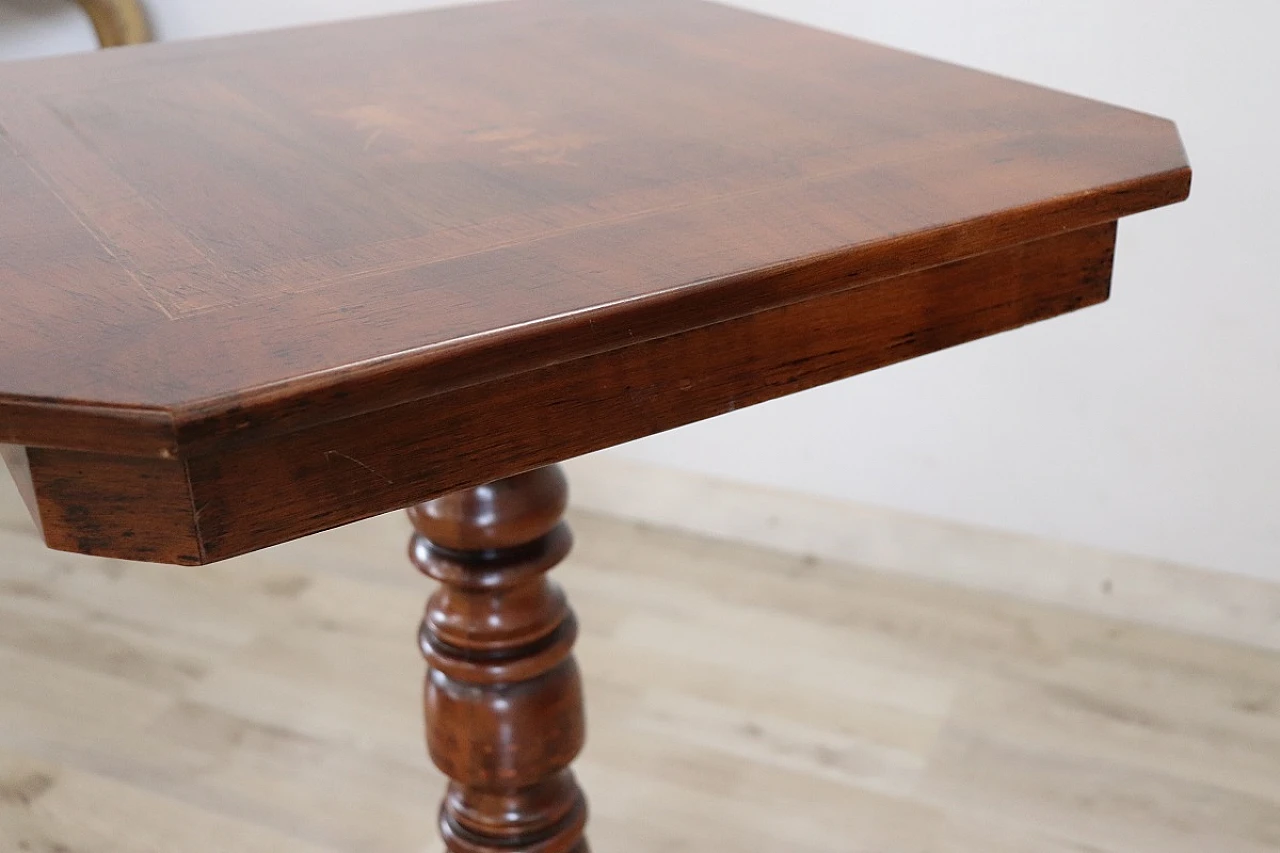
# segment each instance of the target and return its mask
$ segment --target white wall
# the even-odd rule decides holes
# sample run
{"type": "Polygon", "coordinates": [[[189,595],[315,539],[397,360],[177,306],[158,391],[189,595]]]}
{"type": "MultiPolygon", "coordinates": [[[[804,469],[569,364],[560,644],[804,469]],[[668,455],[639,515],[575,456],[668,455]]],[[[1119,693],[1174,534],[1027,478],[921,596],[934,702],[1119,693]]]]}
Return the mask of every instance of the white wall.
{"type": "Polygon", "coordinates": [[[620,454],[734,477],[1280,580],[1280,203],[1280,52],[1274,48],[1280,5],[1269,0],[1207,3],[1184,0],[867,0],[738,0],[740,4],[984,69],[1177,119],[1196,173],[1189,203],[1129,219],[1121,227],[1112,301],[1104,306],[650,439],[616,451],[620,454]]]}
{"type": "MultiPolygon", "coordinates": [[[[1191,203],[1132,219],[1122,225],[1113,301],[1102,307],[665,434],[612,451],[625,456],[793,490],[851,499],[1280,580],[1280,239],[1274,238],[1280,171],[1275,156],[1280,119],[1279,5],[1269,0],[1208,3],[1179,0],[737,0],[737,4],[1178,119],[1197,174],[1191,203]]],[[[159,36],[177,38],[443,4],[410,0],[150,0],[159,36]]],[[[63,0],[8,0],[0,5],[0,57],[87,49],[92,43],[87,23],[63,0]]]]}

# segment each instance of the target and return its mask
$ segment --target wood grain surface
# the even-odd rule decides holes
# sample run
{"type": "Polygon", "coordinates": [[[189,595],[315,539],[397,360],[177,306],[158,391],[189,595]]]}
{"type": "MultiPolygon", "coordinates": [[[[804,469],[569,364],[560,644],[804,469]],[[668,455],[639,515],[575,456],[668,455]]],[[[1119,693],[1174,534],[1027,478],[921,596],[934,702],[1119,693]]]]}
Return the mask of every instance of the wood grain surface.
{"type": "MultiPolygon", "coordinates": [[[[468,486],[1098,301],[1104,294],[1097,240],[1118,217],[1185,198],[1191,177],[1175,127],[1167,121],[697,0],[524,0],[206,41],[160,45],[0,66],[0,408],[0,443],[45,449],[52,468],[82,465],[81,453],[175,461],[191,504],[165,548],[134,552],[122,534],[93,552],[154,559],[215,559],[468,486]],[[470,473],[423,452],[390,473],[370,457],[414,452],[380,445],[388,423],[428,444],[450,434],[470,473]],[[591,379],[627,384],[634,427],[600,419],[601,407],[573,396],[591,379]],[[248,526],[236,518],[234,485],[254,507],[282,488],[311,494],[248,526]],[[239,477],[237,465],[279,453],[292,478],[239,477]],[[822,369],[760,385],[760,373],[807,372],[810,324],[820,326],[822,369]],[[345,469],[357,498],[333,512],[327,473],[345,469]],[[576,441],[552,442],[528,411],[555,412],[576,441]],[[698,360],[665,363],[660,382],[638,385],[658,351],[698,360]],[[504,434],[500,449],[468,437],[487,430],[504,434]],[[984,262],[998,267],[990,282],[973,274],[984,262]]],[[[121,462],[112,464],[84,490],[111,500],[121,462]]],[[[52,531],[50,542],[100,543],[78,527],[52,531]]],[[[89,501],[56,513],[63,519],[94,511],[89,501]]]]}
{"type": "Polygon", "coordinates": [[[754,15],[692,0],[527,0],[207,41],[19,63],[0,68],[0,237],[4,302],[0,322],[0,434],[8,442],[123,451],[108,432],[66,437],[54,418],[10,426],[13,403],[76,409],[82,404],[172,413],[175,424],[146,418],[139,429],[189,431],[220,415],[215,431],[297,406],[321,420],[390,401],[373,391],[341,398],[334,387],[395,376],[410,396],[630,343],[634,333],[658,337],[834,289],[1103,221],[1182,197],[1189,177],[1175,130],[1165,121],[754,15]],[[830,273],[800,284],[786,273],[818,262],[830,273]]]}
{"type": "Polygon", "coordinates": [[[617,350],[537,369],[342,420],[212,449],[189,459],[134,457],[44,448],[27,449],[25,475],[33,482],[47,544],[64,550],[187,564],[215,561],[749,405],[1100,302],[1108,295],[1115,227],[1107,224],[797,303],[634,345],[620,362],[617,350]]]}

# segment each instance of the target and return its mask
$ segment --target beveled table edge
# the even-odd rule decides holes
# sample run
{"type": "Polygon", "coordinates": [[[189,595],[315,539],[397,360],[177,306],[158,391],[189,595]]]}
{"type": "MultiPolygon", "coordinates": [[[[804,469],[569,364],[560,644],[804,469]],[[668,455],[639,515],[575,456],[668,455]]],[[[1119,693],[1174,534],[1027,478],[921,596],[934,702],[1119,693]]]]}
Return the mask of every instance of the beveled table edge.
{"type": "Polygon", "coordinates": [[[1192,172],[1185,166],[968,220],[700,282],[673,285],[671,289],[500,330],[305,375],[171,407],[128,406],[0,394],[0,443],[166,459],[201,455],[423,399],[435,395],[679,333],[1103,223],[1184,200],[1189,196],[1192,172]],[[523,354],[517,367],[501,356],[515,344],[523,354]]]}

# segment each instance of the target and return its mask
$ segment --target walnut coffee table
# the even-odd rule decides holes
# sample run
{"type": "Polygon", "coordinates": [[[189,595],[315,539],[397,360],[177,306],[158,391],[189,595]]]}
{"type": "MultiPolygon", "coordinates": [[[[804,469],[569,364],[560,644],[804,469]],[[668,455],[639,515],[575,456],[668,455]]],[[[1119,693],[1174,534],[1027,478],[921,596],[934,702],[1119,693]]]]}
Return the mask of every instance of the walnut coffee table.
{"type": "Polygon", "coordinates": [[[452,780],[439,824],[453,853],[585,851],[586,803],[568,767],[585,740],[573,613],[546,574],[569,550],[565,480],[554,462],[1106,300],[1118,217],[1184,199],[1191,173],[1170,122],[696,0],[526,0],[264,34],[13,64],[0,71],[0,443],[48,546],[97,555],[189,565],[208,563],[410,505],[413,563],[438,582],[419,635],[429,666],[425,702],[430,756],[452,780]]]}

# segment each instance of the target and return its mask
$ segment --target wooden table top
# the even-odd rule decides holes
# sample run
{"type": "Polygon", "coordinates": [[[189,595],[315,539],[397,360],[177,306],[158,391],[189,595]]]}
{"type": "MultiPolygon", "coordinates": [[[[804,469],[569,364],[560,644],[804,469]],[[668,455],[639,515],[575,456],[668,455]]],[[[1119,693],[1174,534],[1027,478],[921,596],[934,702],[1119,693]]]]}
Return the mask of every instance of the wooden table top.
{"type": "MultiPolygon", "coordinates": [[[[1109,222],[1187,196],[1191,176],[1175,127],[1164,120],[697,0],[520,0],[369,20],[0,66],[0,443],[125,457],[182,461],[188,493],[204,460],[340,423],[366,432],[385,409],[463,416],[452,395],[590,362],[647,381],[657,343],[800,304],[865,290],[953,263],[1051,246],[1110,266],[1109,222]]],[[[761,365],[729,382],[733,407],[898,360],[1105,298],[1105,293],[974,325],[962,335],[918,337],[944,306],[966,316],[965,298],[991,295],[976,283],[930,308],[908,298],[875,314],[855,300],[844,308],[892,341],[916,333],[909,348],[846,360],[830,375],[762,390],[761,365]]],[[[720,397],[546,451],[560,457],[728,410],[720,397]]],[[[405,478],[406,488],[373,502],[385,510],[469,480],[432,469],[405,478]]],[[[689,399],[708,354],[700,350],[654,405],[689,399]]],[[[467,426],[510,416],[489,394],[469,403],[467,426]]],[[[563,377],[523,404],[532,408],[573,405],[563,377]]],[[[494,467],[494,450],[471,452],[472,469],[489,474],[535,461],[533,452],[494,467]]],[[[200,531],[201,547],[154,557],[194,563],[222,555],[200,531]]],[[[346,445],[323,449],[320,459],[359,459],[346,473],[377,467],[346,445]]],[[[301,528],[247,536],[228,553],[298,534],[301,528]]],[[[792,358],[779,343],[769,366],[792,358]]],[[[77,550],[119,550],[80,540],[77,550]]],[[[447,425],[418,420],[422,433],[447,425]]]]}

